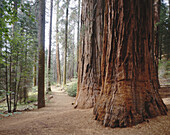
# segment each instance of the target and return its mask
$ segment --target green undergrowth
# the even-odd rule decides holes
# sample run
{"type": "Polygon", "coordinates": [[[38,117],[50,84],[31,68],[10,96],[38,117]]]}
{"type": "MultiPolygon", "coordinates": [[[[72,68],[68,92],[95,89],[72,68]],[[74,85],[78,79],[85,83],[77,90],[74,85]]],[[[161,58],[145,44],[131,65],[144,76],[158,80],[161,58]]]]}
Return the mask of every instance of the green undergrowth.
{"type": "Polygon", "coordinates": [[[67,83],[64,89],[65,89],[68,95],[72,97],[75,97],[77,93],[77,79],[73,79],[69,82],[67,82],[67,83]]]}
{"type": "MultiPolygon", "coordinates": [[[[26,102],[23,102],[23,98],[21,101],[18,99],[17,107],[17,111],[27,111],[32,110],[38,107],[33,104],[37,103],[37,96],[38,92],[37,91],[37,87],[33,87],[28,93],[28,96],[26,102]]],[[[3,113],[5,117],[8,116],[7,112],[8,110],[7,111],[7,106],[6,99],[4,102],[0,103],[0,113],[3,113]]],[[[12,106],[12,110],[13,108],[14,104],[13,106],[14,99],[11,100],[12,104],[11,104],[12,106]]],[[[10,114],[8,115],[10,116],[10,114]]]]}

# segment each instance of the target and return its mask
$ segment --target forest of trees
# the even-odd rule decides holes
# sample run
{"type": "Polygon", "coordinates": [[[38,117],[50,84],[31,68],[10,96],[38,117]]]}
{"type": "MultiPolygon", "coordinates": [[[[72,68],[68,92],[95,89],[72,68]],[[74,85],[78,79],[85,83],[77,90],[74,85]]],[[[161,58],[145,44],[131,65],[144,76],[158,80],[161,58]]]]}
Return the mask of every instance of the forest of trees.
{"type": "Polygon", "coordinates": [[[58,84],[66,84],[66,79],[76,78],[77,74],[77,49],[79,38],[75,40],[76,31],[80,31],[80,4],[80,0],[76,3],[71,5],[69,10],[69,5],[71,1],[67,1],[57,0],[53,2],[53,0],[49,1],[50,4],[45,1],[33,0],[13,0],[15,1],[7,0],[2,0],[0,3],[0,69],[0,94],[3,98],[1,99],[6,99],[8,108],[8,112],[16,111],[17,106],[18,102],[27,104],[29,94],[28,94],[31,89],[38,89],[38,96],[39,102],[38,107],[42,107],[45,106],[45,91],[51,91],[50,85],[55,83],[58,84]],[[48,21],[50,22],[49,31],[49,39],[45,38],[45,34],[48,29],[46,24],[48,21]],[[54,21],[53,14],[57,15],[56,16],[56,28],[53,30],[54,21]],[[46,19],[46,17],[49,13],[50,21],[46,19]],[[66,9],[67,11],[67,15],[68,16],[64,17],[66,9]],[[49,47],[45,44],[48,39],[49,47]],[[54,35],[56,40],[53,40],[54,35]],[[46,12],[49,10],[51,12],[46,12]]]}
{"type": "MultiPolygon", "coordinates": [[[[167,115],[167,109],[160,96],[158,91],[160,87],[158,75],[158,69],[160,61],[165,61],[170,64],[170,1],[156,0],[151,0],[147,1],[137,0],[128,1],[122,0],[49,0],[1,0],[0,3],[0,103],[5,101],[8,112],[16,112],[18,104],[27,104],[30,102],[29,93],[35,90],[37,98],[37,104],[38,108],[45,107],[45,100],[46,94],[52,92],[51,85],[62,85],[64,88],[70,80],[77,79],[77,93],[74,108],[82,108],[80,109],[94,108],[93,112],[96,120],[100,121],[103,125],[111,127],[123,127],[135,125],[142,122],[147,118],[151,118],[160,115],[167,115]]],[[[167,64],[167,70],[169,70],[170,65],[167,64]]]]}

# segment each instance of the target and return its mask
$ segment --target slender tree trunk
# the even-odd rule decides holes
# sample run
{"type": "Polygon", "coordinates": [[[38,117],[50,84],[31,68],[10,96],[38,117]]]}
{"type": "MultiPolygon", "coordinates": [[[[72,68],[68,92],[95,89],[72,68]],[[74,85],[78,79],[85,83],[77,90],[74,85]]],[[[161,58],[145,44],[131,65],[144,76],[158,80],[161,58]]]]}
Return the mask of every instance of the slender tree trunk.
{"type": "Polygon", "coordinates": [[[96,97],[99,95],[101,87],[101,62],[103,38],[103,30],[104,18],[103,20],[104,14],[104,0],[98,0],[91,2],[93,1],[87,0],[83,0],[82,3],[82,15],[81,21],[82,19],[81,25],[82,29],[81,36],[81,42],[79,48],[79,58],[78,79],[78,84],[76,100],[75,107],[82,108],[89,108],[93,107],[96,101],[96,97]]]}
{"type": "Polygon", "coordinates": [[[26,43],[26,47],[25,50],[26,48],[25,53],[25,67],[26,75],[24,75],[24,86],[23,88],[24,100],[25,105],[26,103],[28,92],[27,87],[26,83],[27,85],[27,77],[28,73],[27,68],[27,45],[26,43]]]}
{"type": "Polygon", "coordinates": [[[52,59],[53,63],[53,81],[56,82],[57,80],[57,74],[56,70],[57,66],[56,65],[56,55],[53,55],[52,57],[53,61],[52,59]]]}
{"type": "MultiPolygon", "coordinates": [[[[15,65],[15,78],[14,76],[15,82],[14,83],[15,85],[13,89],[13,91],[14,95],[13,93],[14,101],[13,112],[17,111],[16,110],[16,91],[17,77],[17,72],[18,58],[18,49],[17,52],[15,53],[17,53],[15,65]]],[[[18,9],[18,0],[14,0],[14,17],[16,18],[17,17],[18,9]]],[[[16,37],[16,32],[15,34],[16,30],[16,23],[18,22],[14,22],[13,27],[13,35],[15,39],[16,37]]],[[[17,44],[15,44],[13,45],[16,46],[17,49],[17,44]]]]}
{"type": "Polygon", "coordinates": [[[16,61],[15,70],[15,82],[14,95],[14,101],[13,112],[16,112],[17,106],[17,90],[18,76],[18,49],[17,51],[16,61]]]}
{"type": "Polygon", "coordinates": [[[66,18],[65,29],[65,41],[64,54],[64,65],[63,78],[63,85],[67,84],[66,83],[66,70],[67,66],[66,68],[67,62],[67,44],[68,30],[68,20],[69,6],[69,0],[67,0],[66,14],[66,18]]]}
{"type": "Polygon", "coordinates": [[[6,60],[6,73],[5,71],[6,77],[6,98],[8,110],[8,112],[10,112],[9,99],[9,98],[8,94],[9,96],[8,91],[9,93],[8,88],[8,58],[7,53],[8,55],[7,45],[6,47],[6,55],[5,60],[6,58],[5,62],[6,60]]]}
{"type": "MultiPolygon", "coordinates": [[[[74,54],[74,51],[75,51],[74,37],[75,37],[75,34],[73,35],[73,39],[72,42],[73,42],[73,47],[72,50],[73,52],[72,52],[72,61],[71,62],[72,63],[72,69],[71,69],[71,78],[74,78],[74,68],[75,68],[75,54],[74,54]]],[[[75,32],[74,32],[75,33],[75,32]]]]}
{"type": "Polygon", "coordinates": [[[38,38],[39,44],[39,59],[38,80],[38,108],[46,107],[45,106],[45,96],[44,87],[45,71],[45,0],[39,0],[39,29],[38,27],[39,32],[38,32],[39,34],[38,38]]]}
{"type": "MultiPolygon", "coordinates": [[[[22,88],[22,86],[19,90],[18,88],[19,101],[21,105],[22,101],[22,97],[23,99],[22,90],[23,92],[22,88]]],[[[24,79],[23,78],[22,73],[23,69],[23,65],[21,63],[20,68],[20,73],[21,75],[20,80],[24,79]]],[[[18,98],[18,97],[17,96],[17,98],[18,98]]]]}
{"type": "Polygon", "coordinates": [[[21,73],[23,72],[20,72],[20,75],[17,87],[16,98],[16,107],[17,109],[17,105],[19,96],[20,87],[21,79],[21,73]]]}
{"type": "Polygon", "coordinates": [[[96,117],[96,120],[101,121],[102,125],[113,127],[123,127],[135,125],[142,122],[147,118],[151,118],[159,115],[163,115],[167,114],[167,109],[162,100],[158,92],[158,89],[154,87],[155,76],[153,77],[152,71],[157,69],[153,66],[153,58],[151,54],[153,47],[153,0],[145,1],[137,0],[127,1],[119,0],[121,1],[114,0],[110,1],[106,0],[105,5],[104,35],[104,42],[102,60],[102,89],[100,95],[97,100],[96,104],[94,108],[94,113],[96,117]]]}
{"type": "Polygon", "coordinates": [[[60,63],[60,55],[59,50],[58,35],[58,31],[59,17],[59,0],[57,0],[57,10],[56,25],[56,58],[57,72],[57,84],[61,84],[61,78],[60,63]]]}
{"type": "Polygon", "coordinates": [[[10,53],[9,64],[9,83],[10,89],[9,93],[10,91],[9,96],[9,108],[8,112],[10,113],[11,112],[12,98],[12,55],[11,57],[12,53],[12,47],[11,49],[11,53],[10,51],[11,55],[10,53]]]}
{"type": "Polygon", "coordinates": [[[52,19],[53,5],[53,0],[51,0],[51,4],[50,17],[50,22],[49,37],[49,44],[48,57],[48,61],[47,59],[48,63],[47,62],[48,67],[47,80],[47,92],[51,91],[51,81],[50,83],[51,79],[51,48],[52,34],[52,19]]]}
{"type": "Polygon", "coordinates": [[[37,84],[37,55],[35,53],[34,60],[34,78],[33,76],[34,88],[37,84]]]}

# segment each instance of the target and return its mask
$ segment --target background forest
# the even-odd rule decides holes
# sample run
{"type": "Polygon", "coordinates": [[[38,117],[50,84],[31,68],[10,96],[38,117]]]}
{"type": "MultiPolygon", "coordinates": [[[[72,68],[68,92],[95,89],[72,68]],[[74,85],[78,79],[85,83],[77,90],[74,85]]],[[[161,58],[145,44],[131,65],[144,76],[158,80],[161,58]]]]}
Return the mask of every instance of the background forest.
{"type": "MultiPolygon", "coordinates": [[[[38,61],[40,58],[39,54],[38,39],[39,38],[38,31],[39,29],[38,16],[40,9],[38,0],[1,0],[0,3],[0,111],[16,112],[17,106],[26,105],[37,101],[38,86],[38,61]]],[[[77,72],[79,43],[81,38],[80,29],[81,0],[46,0],[45,39],[45,87],[46,93],[51,92],[51,85],[63,85],[65,88],[67,82],[74,82],[68,92],[72,96],[76,96],[77,80],[77,72]]],[[[157,32],[159,39],[158,57],[159,59],[159,77],[162,84],[170,85],[170,60],[169,62],[170,54],[170,7],[167,1],[161,1],[160,8],[160,20],[157,22],[155,27],[159,27],[157,32]]],[[[81,33],[85,29],[82,25],[81,28],[81,33]]]]}

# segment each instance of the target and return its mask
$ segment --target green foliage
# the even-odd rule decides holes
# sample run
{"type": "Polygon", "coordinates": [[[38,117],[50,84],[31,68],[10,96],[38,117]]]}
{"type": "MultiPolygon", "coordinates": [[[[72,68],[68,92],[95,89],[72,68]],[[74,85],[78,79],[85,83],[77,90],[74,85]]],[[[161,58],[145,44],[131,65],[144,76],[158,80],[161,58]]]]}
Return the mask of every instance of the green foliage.
{"type": "Polygon", "coordinates": [[[28,104],[33,102],[37,102],[37,101],[38,87],[36,86],[31,89],[33,90],[29,92],[27,102],[28,104]]]}
{"type": "MultiPolygon", "coordinates": [[[[36,22],[36,18],[35,16],[37,15],[36,8],[36,4],[31,2],[32,1],[24,1],[18,0],[17,3],[17,11],[14,7],[14,1],[10,0],[1,0],[0,3],[0,76],[1,80],[0,85],[0,89],[5,89],[6,87],[6,78],[7,80],[8,92],[3,92],[1,97],[7,95],[5,94],[10,95],[12,94],[12,98],[8,100],[12,100],[13,96],[18,97],[21,103],[23,99],[27,97],[27,91],[31,89],[32,86],[33,74],[32,68],[35,63],[34,61],[34,57],[32,56],[38,56],[36,55],[37,51],[37,46],[38,42],[37,38],[38,30],[38,23],[36,22]],[[10,76],[10,69],[12,69],[12,73],[10,76]],[[11,84],[9,83],[10,81],[11,79],[11,84]],[[22,95],[17,95],[15,94],[20,94],[22,95]],[[7,71],[7,75],[6,77],[6,73],[7,71]]],[[[31,97],[31,102],[35,100],[35,97],[31,97]]],[[[26,104],[26,100],[24,99],[24,100],[26,104]]],[[[18,103],[13,103],[16,104],[18,103]]]]}
{"type": "Polygon", "coordinates": [[[3,99],[5,96],[5,92],[7,91],[3,90],[0,90],[0,99],[3,99]]]}
{"type": "Polygon", "coordinates": [[[161,4],[160,13],[160,21],[157,25],[159,26],[159,48],[160,60],[162,57],[168,59],[170,58],[170,46],[169,48],[170,40],[170,33],[169,28],[170,30],[170,24],[169,9],[168,5],[166,5],[166,4],[162,2],[161,4]]]}
{"type": "Polygon", "coordinates": [[[28,103],[37,102],[37,95],[32,95],[28,97],[27,102],[28,103]]]}
{"type": "Polygon", "coordinates": [[[74,83],[67,87],[67,92],[69,96],[74,97],[76,96],[77,92],[77,82],[74,83]]]}

